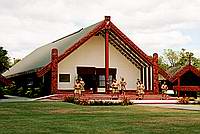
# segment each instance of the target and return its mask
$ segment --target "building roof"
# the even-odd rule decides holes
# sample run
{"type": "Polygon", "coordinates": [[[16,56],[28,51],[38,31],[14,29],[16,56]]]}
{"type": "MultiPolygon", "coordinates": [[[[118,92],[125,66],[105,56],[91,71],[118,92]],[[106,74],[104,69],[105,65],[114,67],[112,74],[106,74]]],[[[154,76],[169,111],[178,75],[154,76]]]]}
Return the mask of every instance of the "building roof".
{"type": "Polygon", "coordinates": [[[63,59],[69,55],[83,44],[89,39],[93,36],[98,34],[104,37],[105,37],[105,29],[109,29],[109,42],[123,55],[134,64],[138,67],[144,66],[148,66],[152,65],[152,63],[151,59],[124,34],[110,21],[110,17],[106,15],[105,20],[104,20],[97,23],[88,27],[82,29],[76,32],[57,40],[52,42],[37,49],[24,58],[19,62],[3,74],[4,76],[9,77],[7,78],[12,77],[26,73],[36,72],[39,77],[44,75],[46,73],[51,69],[51,51],[53,48],[57,48],[59,54],[58,58],[58,62],[62,61],[63,59]]]}
{"type": "Polygon", "coordinates": [[[40,67],[41,68],[50,62],[51,58],[51,49],[53,48],[57,48],[60,55],[64,53],[66,49],[70,48],[77,40],[79,40],[86,34],[93,29],[98,25],[102,23],[103,22],[99,22],[95,24],[80,30],[76,32],[64,37],[50,43],[45,45],[38,48],[28,55],[15,65],[8,70],[2,75],[7,76],[13,77],[11,76],[19,75],[25,73],[29,73],[37,71],[40,67]]]}
{"type": "Polygon", "coordinates": [[[199,77],[200,77],[200,70],[199,70],[195,67],[190,64],[185,66],[184,66],[178,69],[174,74],[169,80],[172,82],[174,82],[180,77],[189,71],[190,71],[199,77]]]}

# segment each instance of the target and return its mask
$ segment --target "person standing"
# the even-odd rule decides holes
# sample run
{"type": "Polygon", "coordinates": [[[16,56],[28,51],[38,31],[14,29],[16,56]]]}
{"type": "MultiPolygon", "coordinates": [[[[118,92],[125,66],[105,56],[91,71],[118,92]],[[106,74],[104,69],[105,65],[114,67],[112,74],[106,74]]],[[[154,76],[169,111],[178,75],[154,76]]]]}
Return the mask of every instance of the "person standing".
{"type": "Polygon", "coordinates": [[[85,90],[84,85],[85,87],[85,83],[82,78],[80,78],[81,90],[80,88],[81,92],[81,94],[82,96],[82,92],[86,91],[85,90]]]}
{"type": "Polygon", "coordinates": [[[143,99],[144,97],[145,91],[144,93],[145,88],[144,83],[143,85],[142,81],[140,81],[140,85],[139,88],[140,92],[139,99],[143,99]]]}
{"type": "Polygon", "coordinates": [[[167,99],[167,93],[168,87],[165,81],[161,86],[162,94],[161,101],[163,99],[167,99]]]}
{"type": "Polygon", "coordinates": [[[79,79],[76,79],[74,86],[74,96],[76,97],[77,94],[79,98],[81,95],[81,86],[82,86],[79,79]]]}
{"type": "Polygon", "coordinates": [[[126,86],[127,84],[124,78],[121,78],[120,83],[120,84],[122,95],[125,95],[126,86]]]}
{"type": "Polygon", "coordinates": [[[141,80],[137,79],[136,86],[137,86],[136,93],[136,100],[140,99],[139,98],[140,90],[139,89],[140,85],[140,81],[141,80]]]}
{"type": "Polygon", "coordinates": [[[112,96],[116,94],[117,94],[117,97],[119,97],[119,84],[118,84],[116,79],[114,79],[111,85],[112,89],[112,96]]]}

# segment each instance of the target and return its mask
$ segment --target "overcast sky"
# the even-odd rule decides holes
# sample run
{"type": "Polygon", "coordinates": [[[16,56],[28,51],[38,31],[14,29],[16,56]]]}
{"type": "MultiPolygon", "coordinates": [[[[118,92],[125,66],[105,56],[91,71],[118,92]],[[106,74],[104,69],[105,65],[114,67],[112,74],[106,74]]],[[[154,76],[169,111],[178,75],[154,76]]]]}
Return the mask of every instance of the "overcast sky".
{"type": "Polygon", "coordinates": [[[196,56],[200,57],[200,0],[122,0],[48,0],[0,0],[0,45],[4,47],[8,51],[11,58],[22,58],[37,48],[78,30],[81,28],[86,27],[99,21],[103,20],[105,15],[111,15],[111,21],[148,55],[152,55],[154,51],[162,55],[163,49],[171,48],[175,50],[179,50],[183,48],[193,52],[196,56]]]}

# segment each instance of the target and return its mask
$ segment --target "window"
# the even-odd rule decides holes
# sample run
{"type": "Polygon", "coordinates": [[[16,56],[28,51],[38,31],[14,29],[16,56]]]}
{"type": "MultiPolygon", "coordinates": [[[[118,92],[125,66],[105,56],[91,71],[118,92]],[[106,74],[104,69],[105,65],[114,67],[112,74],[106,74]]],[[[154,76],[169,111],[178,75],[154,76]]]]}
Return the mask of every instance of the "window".
{"type": "Polygon", "coordinates": [[[105,87],[105,75],[99,75],[99,87],[105,87]]]}
{"type": "Polygon", "coordinates": [[[59,74],[59,82],[70,82],[70,74],[59,74]]]}
{"type": "MultiPolygon", "coordinates": [[[[98,84],[99,82],[98,86],[101,87],[105,87],[105,75],[99,75],[99,80],[98,84]]],[[[113,77],[112,75],[109,75],[109,83],[111,86],[113,77]]]]}

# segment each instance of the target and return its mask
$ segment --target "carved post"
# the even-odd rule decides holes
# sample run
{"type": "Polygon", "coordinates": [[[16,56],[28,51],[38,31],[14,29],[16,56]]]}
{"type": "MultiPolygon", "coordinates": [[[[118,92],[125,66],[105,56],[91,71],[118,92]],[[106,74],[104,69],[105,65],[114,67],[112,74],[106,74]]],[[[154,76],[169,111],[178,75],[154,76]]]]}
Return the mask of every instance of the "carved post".
{"type": "Polygon", "coordinates": [[[178,97],[180,97],[180,89],[181,91],[180,82],[180,77],[178,77],[178,97]]]}
{"type": "Polygon", "coordinates": [[[58,86],[58,49],[54,48],[53,47],[51,54],[51,94],[55,94],[57,92],[58,88],[57,84],[58,86]]]}
{"type": "Polygon", "coordinates": [[[155,53],[153,55],[153,84],[154,88],[153,86],[154,93],[155,95],[159,93],[159,87],[158,72],[158,55],[159,54],[155,53]]]}
{"type": "Polygon", "coordinates": [[[105,16],[105,21],[107,21],[105,28],[105,89],[107,94],[109,91],[109,31],[110,27],[108,26],[110,26],[109,21],[110,23],[110,16],[105,16]]]}

